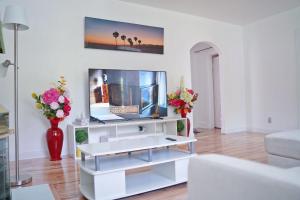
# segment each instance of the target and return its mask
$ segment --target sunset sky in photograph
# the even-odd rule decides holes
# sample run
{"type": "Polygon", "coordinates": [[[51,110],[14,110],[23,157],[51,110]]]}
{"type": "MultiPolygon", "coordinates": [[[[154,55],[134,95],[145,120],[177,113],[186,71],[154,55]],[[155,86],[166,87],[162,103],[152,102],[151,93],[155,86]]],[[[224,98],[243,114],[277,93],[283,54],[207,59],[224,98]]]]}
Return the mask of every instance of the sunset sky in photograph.
{"type": "Polygon", "coordinates": [[[119,45],[123,45],[125,43],[121,39],[121,35],[126,35],[126,39],[125,45],[129,45],[127,38],[131,38],[136,45],[136,43],[133,38],[136,37],[143,42],[140,44],[163,45],[163,41],[164,29],[162,28],[148,26],[126,23],[113,21],[93,18],[85,17],[85,42],[91,43],[104,44],[115,45],[115,39],[113,36],[113,32],[119,32],[118,43],[119,45]]]}

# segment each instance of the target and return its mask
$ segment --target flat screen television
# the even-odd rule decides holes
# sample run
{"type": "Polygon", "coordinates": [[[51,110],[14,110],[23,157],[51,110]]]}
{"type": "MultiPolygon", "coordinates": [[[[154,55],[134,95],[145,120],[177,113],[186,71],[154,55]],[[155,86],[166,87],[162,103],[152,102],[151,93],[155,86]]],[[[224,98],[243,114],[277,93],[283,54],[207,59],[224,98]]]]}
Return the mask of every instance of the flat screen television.
{"type": "Polygon", "coordinates": [[[167,116],[167,77],[165,71],[128,70],[104,69],[89,69],[89,89],[90,119],[93,120],[107,121],[116,120],[127,120],[143,118],[149,118],[154,116],[159,117],[163,117],[167,116]]]}

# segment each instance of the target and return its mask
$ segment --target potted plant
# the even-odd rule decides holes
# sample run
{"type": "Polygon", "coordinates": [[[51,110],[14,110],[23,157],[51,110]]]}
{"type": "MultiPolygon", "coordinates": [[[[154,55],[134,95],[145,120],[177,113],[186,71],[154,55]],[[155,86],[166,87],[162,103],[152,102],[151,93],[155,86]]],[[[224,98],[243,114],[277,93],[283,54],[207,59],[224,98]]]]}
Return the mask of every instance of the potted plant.
{"type": "Polygon", "coordinates": [[[180,85],[180,89],[176,90],[176,91],[171,93],[167,95],[168,97],[168,105],[174,107],[174,111],[176,114],[180,114],[182,118],[186,118],[187,118],[187,132],[187,136],[189,136],[190,128],[190,121],[187,117],[187,113],[189,113],[192,111],[194,103],[197,99],[198,97],[198,93],[196,93],[191,89],[185,88],[183,83],[183,79],[182,77],[180,85]]]}
{"type": "MultiPolygon", "coordinates": [[[[87,131],[82,129],[78,130],[76,130],[75,135],[75,139],[77,144],[83,144],[86,140],[87,142],[88,136],[87,131]]],[[[81,153],[81,152],[77,146],[76,151],[76,157],[80,157],[81,153]]]]}
{"type": "Polygon", "coordinates": [[[58,127],[59,123],[65,119],[70,113],[71,108],[70,103],[68,92],[66,86],[66,82],[63,76],[61,76],[59,81],[55,84],[49,89],[42,93],[43,94],[37,95],[36,93],[32,93],[32,96],[35,101],[37,109],[41,110],[46,118],[50,121],[51,127],[47,131],[47,142],[51,161],[61,160],[61,153],[63,142],[63,131],[58,127]]]}

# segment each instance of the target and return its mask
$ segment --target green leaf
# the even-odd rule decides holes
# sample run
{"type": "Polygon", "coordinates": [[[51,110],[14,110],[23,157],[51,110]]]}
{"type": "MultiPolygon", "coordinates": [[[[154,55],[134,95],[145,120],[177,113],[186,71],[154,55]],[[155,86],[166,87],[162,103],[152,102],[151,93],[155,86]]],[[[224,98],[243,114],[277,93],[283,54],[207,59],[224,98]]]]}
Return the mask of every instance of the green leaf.
{"type": "Polygon", "coordinates": [[[76,130],[75,135],[76,135],[75,138],[76,142],[80,144],[81,144],[87,140],[88,139],[88,135],[86,131],[87,130],[85,130],[79,129],[81,130],[76,130]]]}
{"type": "Polygon", "coordinates": [[[183,131],[185,127],[183,122],[184,121],[181,120],[177,121],[177,132],[179,132],[183,131]]]}

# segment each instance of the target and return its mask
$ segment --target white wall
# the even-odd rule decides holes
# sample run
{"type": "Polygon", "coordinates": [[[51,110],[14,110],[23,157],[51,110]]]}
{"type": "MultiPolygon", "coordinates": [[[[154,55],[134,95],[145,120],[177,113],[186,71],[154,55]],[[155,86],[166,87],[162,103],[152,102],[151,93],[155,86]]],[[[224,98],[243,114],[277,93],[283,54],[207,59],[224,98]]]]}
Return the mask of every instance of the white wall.
{"type": "MultiPolygon", "coordinates": [[[[34,103],[30,96],[33,91],[40,92],[48,88],[50,83],[58,79],[59,75],[64,75],[68,81],[72,97],[72,112],[70,117],[62,123],[61,127],[66,131],[66,125],[72,122],[77,115],[88,112],[88,93],[87,68],[116,68],[162,70],[166,70],[168,77],[168,91],[174,90],[179,84],[181,75],[185,76],[187,88],[191,85],[190,50],[193,45],[201,41],[211,41],[219,47],[224,57],[223,63],[219,63],[225,69],[222,71],[224,84],[221,89],[226,95],[223,106],[224,126],[224,131],[229,132],[246,128],[244,81],[243,50],[242,31],[241,27],[173,12],[147,7],[130,4],[114,0],[91,0],[87,1],[77,0],[1,0],[0,5],[2,13],[6,5],[16,3],[26,8],[30,30],[20,33],[19,63],[20,67],[20,149],[21,159],[47,156],[47,147],[45,141],[45,132],[49,125],[48,121],[34,108],[34,103]],[[157,26],[165,28],[165,55],[144,54],[116,51],[85,49],[83,45],[84,20],[85,16],[115,20],[157,26]]],[[[6,79],[0,79],[0,103],[7,107],[10,111],[13,111],[13,81],[12,70],[10,70],[6,79]]],[[[4,36],[7,53],[0,56],[1,61],[7,58],[13,58],[13,32],[5,30],[4,36]]],[[[65,137],[63,154],[67,154],[67,142],[65,137]]],[[[11,114],[11,125],[13,125],[13,118],[11,114]]]]}
{"type": "Polygon", "coordinates": [[[245,40],[245,54],[247,88],[247,122],[250,130],[256,131],[269,132],[290,129],[298,128],[298,107],[300,102],[298,97],[299,91],[299,81],[300,77],[297,71],[295,47],[296,47],[295,37],[296,29],[300,27],[300,8],[270,17],[253,24],[249,25],[244,28],[245,40]],[[268,123],[268,117],[272,117],[272,123],[268,123]]]}
{"type": "MultiPolygon", "coordinates": [[[[196,46],[192,48],[191,52],[192,80],[192,86],[194,90],[200,94],[197,102],[195,103],[193,117],[194,127],[199,128],[207,128],[209,129],[214,128],[214,105],[213,86],[212,63],[212,55],[217,54],[216,50],[214,48],[205,50],[198,52],[199,48],[197,44],[196,46]]],[[[201,46],[200,49],[201,51],[201,46]]]]}

